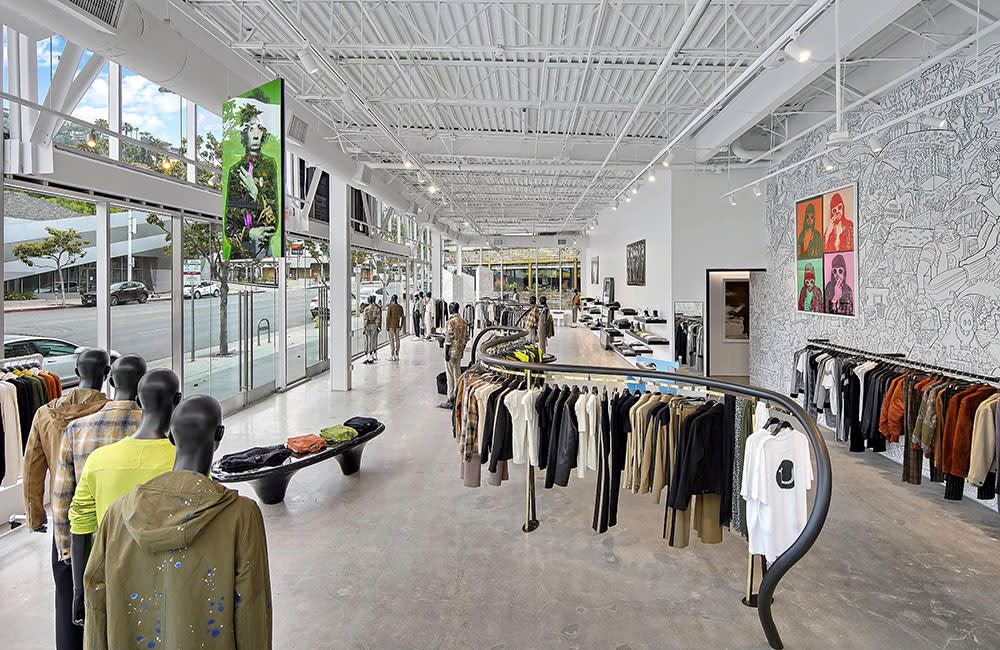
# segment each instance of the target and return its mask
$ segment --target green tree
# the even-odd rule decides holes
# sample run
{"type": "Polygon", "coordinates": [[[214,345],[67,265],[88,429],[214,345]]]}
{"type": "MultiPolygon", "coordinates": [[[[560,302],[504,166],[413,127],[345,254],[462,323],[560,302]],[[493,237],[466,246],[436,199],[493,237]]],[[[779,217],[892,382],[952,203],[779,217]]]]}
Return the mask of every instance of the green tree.
{"type": "Polygon", "coordinates": [[[83,254],[85,248],[90,242],[82,237],[75,229],[60,230],[52,227],[45,227],[50,236],[40,241],[26,242],[15,245],[12,250],[13,255],[27,266],[32,267],[37,265],[36,259],[50,261],[57,274],[60,287],[62,306],[66,305],[63,268],[76,262],[83,254]]]}
{"type": "MultiPolygon", "coordinates": [[[[219,331],[218,354],[222,356],[229,356],[228,323],[228,305],[229,283],[231,266],[229,261],[222,259],[222,231],[218,228],[214,229],[207,223],[184,221],[182,228],[182,255],[184,259],[205,259],[209,262],[211,278],[220,282],[219,319],[219,331]]],[[[160,216],[150,213],[146,218],[147,223],[159,227],[166,235],[167,241],[171,243],[172,237],[170,230],[160,216]]]]}

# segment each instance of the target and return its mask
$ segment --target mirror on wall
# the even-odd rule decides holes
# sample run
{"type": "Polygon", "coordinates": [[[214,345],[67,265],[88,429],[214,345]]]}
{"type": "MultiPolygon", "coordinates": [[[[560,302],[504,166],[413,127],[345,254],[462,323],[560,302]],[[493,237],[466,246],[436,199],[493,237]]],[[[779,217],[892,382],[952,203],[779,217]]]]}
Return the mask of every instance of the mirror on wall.
{"type": "Polygon", "coordinates": [[[675,301],[673,310],[674,314],[674,328],[675,360],[682,366],[700,373],[704,371],[704,303],[700,301],[675,301]]]}

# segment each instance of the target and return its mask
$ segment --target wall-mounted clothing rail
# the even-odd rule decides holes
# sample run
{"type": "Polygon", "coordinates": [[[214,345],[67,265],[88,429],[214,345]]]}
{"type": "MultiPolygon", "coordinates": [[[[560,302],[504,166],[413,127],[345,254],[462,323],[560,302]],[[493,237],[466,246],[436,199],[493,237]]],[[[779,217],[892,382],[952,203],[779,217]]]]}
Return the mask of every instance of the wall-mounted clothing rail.
{"type": "Polygon", "coordinates": [[[806,340],[809,347],[819,348],[842,352],[911,368],[926,370],[936,374],[946,375],[952,377],[983,381],[1000,386],[1000,378],[983,374],[973,373],[907,359],[904,353],[878,353],[833,343],[824,338],[811,338],[806,340]]]}
{"type": "MultiPolygon", "coordinates": [[[[816,490],[814,502],[805,525],[798,537],[771,565],[764,576],[759,589],[758,614],[762,628],[772,649],[782,649],[783,645],[772,615],[771,607],[773,595],[780,580],[810,549],[820,534],[829,510],[832,487],[832,472],[828,450],[816,422],[790,397],[762,388],[740,385],[705,377],[684,375],[645,369],[571,365],[552,363],[542,364],[522,362],[501,357],[502,350],[523,339],[528,332],[512,327],[492,327],[483,329],[475,340],[472,353],[472,363],[476,362],[477,355],[482,366],[509,374],[521,374],[530,382],[536,378],[576,377],[599,378],[626,377],[676,386],[695,386],[727,394],[763,400],[791,414],[801,424],[801,429],[808,439],[816,464],[816,490]],[[480,344],[484,335],[493,332],[501,335],[480,344]]],[[[525,533],[537,527],[534,516],[532,468],[529,462],[526,502],[527,511],[525,533]]]]}

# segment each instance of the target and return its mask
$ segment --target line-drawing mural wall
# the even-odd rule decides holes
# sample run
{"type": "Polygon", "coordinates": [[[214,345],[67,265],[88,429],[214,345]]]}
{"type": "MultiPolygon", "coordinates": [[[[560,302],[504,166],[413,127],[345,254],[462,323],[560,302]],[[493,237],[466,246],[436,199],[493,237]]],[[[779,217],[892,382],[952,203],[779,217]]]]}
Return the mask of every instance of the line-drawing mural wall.
{"type": "MultiPolygon", "coordinates": [[[[829,154],[837,166],[828,173],[818,159],[770,181],[767,186],[768,272],[751,274],[751,383],[788,393],[791,383],[793,353],[813,337],[829,338],[831,342],[881,353],[904,352],[909,359],[992,376],[1000,375],[1000,87],[989,86],[938,107],[933,114],[948,120],[946,128],[930,129],[917,119],[894,126],[878,134],[885,147],[877,153],[860,141],[829,154]],[[795,310],[795,200],[858,181],[859,224],[855,233],[858,255],[857,318],[826,318],[795,310]]],[[[867,131],[1000,72],[1000,44],[983,49],[979,58],[957,58],[944,62],[861,110],[844,115],[845,123],[853,134],[867,131]]],[[[780,165],[785,166],[823,149],[829,131],[818,128],[780,165]]],[[[890,443],[886,455],[902,463],[901,446],[890,443]]],[[[966,495],[975,497],[975,489],[966,484],[966,495]]]]}
{"type": "MultiPolygon", "coordinates": [[[[818,160],[768,182],[766,224],[770,234],[768,273],[753,274],[751,287],[754,328],[751,339],[751,371],[753,383],[787,392],[790,386],[792,354],[811,337],[825,337],[837,343],[878,352],[904,352],[910,359],[990,375],[1000,374],[1000,87],[987,87],[939,107],[933,114],[949,120],[946,129],[928,129],[918,118],[878,133],[885,147],[877,154],[861,141],[828,154],[837,165],[827,173],[818,160]],[[858,180],[858,318],[850,319],[825,318],[797,313],[795,302],[795,244],[793,240],[796,199],[858,180]]],[[[982,50],[981,60],[960,58],[944,62],[862,110],[845,114],[845,123],[852,133],[862,133],[1000,71],[999,45],[982,50]]],[[[799,160],[823,148],[828,132],[818,128],[781,165],[799,160]]]]}

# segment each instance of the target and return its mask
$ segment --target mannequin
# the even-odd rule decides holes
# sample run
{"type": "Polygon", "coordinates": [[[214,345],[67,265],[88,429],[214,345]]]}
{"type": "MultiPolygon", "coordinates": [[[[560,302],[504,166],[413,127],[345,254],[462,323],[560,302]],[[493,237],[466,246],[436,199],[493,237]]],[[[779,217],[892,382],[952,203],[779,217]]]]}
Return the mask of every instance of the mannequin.
{"type": "Polygon", "coordinates": [[[581,303],[580,290],[575,288],[572,303],[572,324],[571,326],[575,328],[577,325],[581,303]]]}
{"type": "Polygon", "coordinates": [[[534,295],[529,298],[529,310],[525,316],[524,315],[523,323],[529,334],[529,340],[533,343],[537,343],[538,338],[537,333],[538,312],[537,299],[534,295]]]}
{"type": "Polygon", "coordinates": [[[550,314],[547,302],[547,297],[540,297],[540,306],[538,307],[536,328],[537,326],[537,342],[542,356],[546,353],[547,340],[549,336],[549,324],[550,314]]]}
{"type": "MultiPolygon", "coordinates": [[[[137,430],[132,434],[131,439],[147,441],[167,440],[171,416],[181,397],[179,377],[170,369],[154,369],[143,376],[137,384],[137,402],[142,410],[141,419],[137,430]]],[[[84,613],[83,596],[83,576],[92,540],[92,532],[81,534],[72,534],[71,558],[74,591],[73,608],[74,623],[82,626],[84,613]]],[[[172,467],[153,464],[142,473],[147,475],[135,480],[149,479],[168,470],[172,467]]],[[[94,481],[115,482],[116,475],[123,472],[105,468],[94,481]]],[[[83,474],[89,476],[88,470],[102,452],[96,452],[89,458],[83,474]]],[[[71,518],[78,505],[78,498],[74,498],[71,508],[71,518]]],[[[102,448],[105,452],[124,443],[120,442],[102,448]]],[[[125,494],[124,492],[106,497],[112,501],[125,494]]],[[[97,513],[96,521],[100,520],[102,513],[97,513]]],[[[152,451],[149,445],[143,445],[148,448],[142,451],[152,451]]],[[[81,494],[79,484],[76,497],[81,494]]]]}
{"type": "MultiPolygon", "coordinates": [[[[56,469],[59,463],[61,448],[67,426],[76,420],[99,411],[109,400],[100,390],[111,370],[110,355],[102,349],[87,348],[78,355],[74,372],[80,379],[78,386],[68,390],[60,397],[39,409],[35,415],[24,451],[23,466],[23,483],[24,505],[29,527],[37,532],[45,532],[47,519],[44,503],[46,477],[48,477],[50,496],[54,492],[56,469]]],[[[78,650],[83,648],[82,630],[73,624],[72,608],[73,582],[71,567],[61,557],[62,544],[56,534],[56,526],[53,520],[52,570],[55,587],[55,626],[56,648],[60,650],[78,650]]]]}
{"type": "Polygon", "coordinates": [[[109,383],[114,389],[113,401],[135,401],[138,393],[138,386],[140,379],[146,374],[147,366],[144,358],[135,354],[127,354],[120,357],[112,364],[109,383]]]}
{"type": "Polygon", "coordinates": [[[403,308],[399,303],[398,295],[392,295],[386,315],[386,328],[389,336],[390,350],[390,360],[399,360],[400,338],[401,330],[404,325],[405,320],[403,308]]]}
{"type": "Polygon", "coordinates": [[[272,613],[266,537],[260,511],[255,502],[211,480],[208,475],[214,454],[224,434],[221,404],[211,396],[199,395],[182,400],[172,414],[168,436],[177,448],[173,469],[142,484],[112,504],[95,536],[93,550],[84,575],[87,648],[135,647],[137,638],[153,647],[161,634],[173,648],[201,648],[209,638],[212,647],[222,650],[269,650],[272,646],[272,613]]]}
{"type": "Polygon", "coordinates": [[[381,309],[376,303],[374,295],[369,296],[368,303],[363,312],[364,322],[364,331],[366,339],[365,351],[366,357],[365,364],[369,364],[374,363],[377,359],[377,344],[378,334],[382,326],[381,309]]]}
{"type": "Polygon", "coordinates": [[[424,308],[424,317],[425,323],[424,328],[425,334],[425,338],[430,339],[436,328],[436,302],[432,297],[431,293],[428,290],[426,297],[426,302],[424,308]]]}
{"type": "Polygon", "coordinates": [[[454,407],[458,379],[461,374],[461,363],[468,340],[468,323],[459,314],[460,305],[456,302],[450,302],[449,307],[449,313],[450,317],[446,327],[444,346],[448,387],[448,400],[438,407],[450,409],[454,407]]]}
{"type": "Polygon", "coordinates": [[[413,304],[413,335],[418,338],[422,338],[421,328],[422,320],[424,294],[421,290],[418,294],[413,304]]]}

